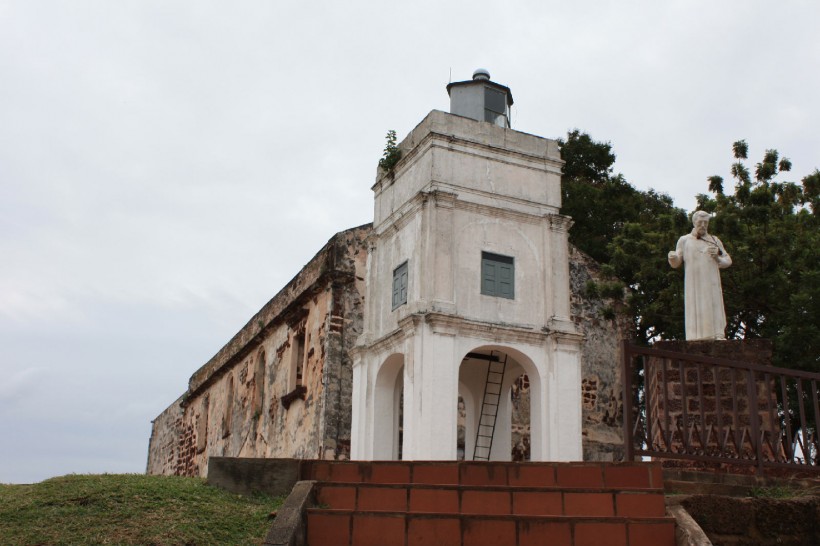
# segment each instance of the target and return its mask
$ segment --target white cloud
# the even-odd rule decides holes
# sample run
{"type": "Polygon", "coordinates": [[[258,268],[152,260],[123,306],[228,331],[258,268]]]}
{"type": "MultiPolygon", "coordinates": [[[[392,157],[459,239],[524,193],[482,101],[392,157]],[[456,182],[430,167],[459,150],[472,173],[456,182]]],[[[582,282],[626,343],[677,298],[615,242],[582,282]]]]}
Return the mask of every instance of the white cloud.
{"type": "Polygon", "coordinates": [[[35,390],[35,385],[38,380],[46,372],[46,368],[36,367],[28,367],[21,369],[6,369],[5,365],[0,367],[0,371],[4,377],[4,381],[0,383],[0,403],[7,407],[11,406],[13,402],[26,396],[30,396],[35,390]]]}

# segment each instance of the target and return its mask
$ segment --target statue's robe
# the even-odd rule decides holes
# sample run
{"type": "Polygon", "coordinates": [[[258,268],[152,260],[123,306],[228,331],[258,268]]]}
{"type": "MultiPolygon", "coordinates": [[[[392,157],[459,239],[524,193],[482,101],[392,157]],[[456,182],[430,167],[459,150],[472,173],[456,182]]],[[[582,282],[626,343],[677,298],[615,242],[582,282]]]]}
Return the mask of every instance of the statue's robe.
{"type": "Polygon", "coordinates": [[[670,264],[674,267],[679,266],[681,260],[685,268],[685,327],[687,340],[712,339],[725,339],[726,320],[719,269],[729,267],[733,261],[718,238],[708,234],[701,239],[690,233],[681,237],[676,245],[677,264],[670,257],[670,264]],[[716,247],[720,250],[717,260],[708,254],[708,247],[716,247]]]}

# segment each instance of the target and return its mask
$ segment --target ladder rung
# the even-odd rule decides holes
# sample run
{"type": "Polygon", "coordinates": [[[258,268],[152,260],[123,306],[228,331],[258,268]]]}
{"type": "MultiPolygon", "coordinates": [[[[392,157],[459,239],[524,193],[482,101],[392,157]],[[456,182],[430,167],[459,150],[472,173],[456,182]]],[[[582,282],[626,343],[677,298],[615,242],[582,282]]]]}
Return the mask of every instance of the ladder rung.
{"type": "MultiPolygon", "coordinates": [[[[507,355],[503,355],[503,361],[491,353],[488,357],[481,356],[488,360],[487,375],[478,426],[476,432],[476,440],[473,457],[474,460],[489,460],[490,451],[492,447],[493,437],[501,399],[504,375],[506,369],[507,355]],[[486,455],[481,454],[486,450],[486,455]]],[[[467,356],[471,357],[472,353],[467,356]]]]}

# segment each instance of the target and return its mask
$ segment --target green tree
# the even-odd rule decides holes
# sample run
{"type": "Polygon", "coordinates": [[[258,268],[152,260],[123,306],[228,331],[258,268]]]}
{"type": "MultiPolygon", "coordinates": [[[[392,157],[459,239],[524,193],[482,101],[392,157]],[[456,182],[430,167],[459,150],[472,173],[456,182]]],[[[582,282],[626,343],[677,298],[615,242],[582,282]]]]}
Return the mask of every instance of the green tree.
{"type": "Polygon", "coordinates": [[[780,180],[791,168],[791,162],[773,149],[766,150],[761,161],[755,164],[753,171],[746,165],[748,146],[744,140],[733,144],[734,160],[730,172],[735,184],[733,194],[724,193],[722,177],[713,176],[708,179],[711,196],[703,194],[697,196],[699,208],[716,214],[710,229],[724,241],[733,258],[733,266],[722,273],[727,319],[727,338],[765,338],[773,340],[775,350],[774,361],[777,365],[809,371],[820,371],[820,220],[818,214],[820,187],[820,170],[803,178],[801,184],[780,180]]]}
{"type": "Polygon", "coordinates": [[[589,135],[576,130],[568,132],[567,139],[559,139],[559,146],[565,163],[562,184],[562,212],[575,220],[569,236],[570,242],[603,264],[605,272],[618,278],[630,288],[627,300],[627,311],[633,318],[637,338],[648,342],[661,332],[683,335],[682,281],[668,267],[663,257],[687,223],[684,211],[674,206],[670,197],[652,190],[640,191],[629,184],[621,174],[613,174],[614,155],[610,142],[595,142],[589,135]]]}
{"type": "MultiPolygon", "coordinates": [[[[698,208],[717,214],[709,229],[722,239],[733,258],[733,266],[722,272],[727,321],[727,338],[771,338],[775,346],[775,365],[820,372],[820,171],[816,170],[798,183],[779,180],[791,170],[791,162],[774,150],[766,150],[760,162],[748,167],[748,144],[743,140],[733,143],[734,162],[729,166],[734,185],[732,193],[726,192],[722,176],[707,177],[708,194],[697,195],[698,208]]],[[[691,229],[689,215],[674,205],[669,197],[652,191],[638,191],[621,176],[612,174],[615,157],[610,143],[597,142],[576,129],[559,142],[565,163],[562,212],[573,217],[575,224],[570,232],[570,241],[603,264],[604,270],[620,279],[629,289],[626,312],[633,318],[636,340],[648,344],[657,339],[684,339],[683,274],[669,267],[665,254],[675,247],[676,239],[691,229]]]]}

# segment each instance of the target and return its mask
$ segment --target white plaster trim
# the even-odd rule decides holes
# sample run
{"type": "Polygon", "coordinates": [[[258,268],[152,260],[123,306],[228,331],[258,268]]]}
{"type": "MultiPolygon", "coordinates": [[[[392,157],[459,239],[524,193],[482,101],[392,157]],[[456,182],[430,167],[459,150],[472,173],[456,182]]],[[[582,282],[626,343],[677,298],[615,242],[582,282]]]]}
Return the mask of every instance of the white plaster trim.
{"type": "Polygon", "coordinates": [[[546,341],[549,335],[546,331],[538,329],[533,325],[495,323],[476,320],[442,313],[429,312],[424,315],[426,323],[430,325],[434,333],[440,333],[450,335],[456,335],[488,341],[495,343],[521,343],[538,346],[542,346],[546,341]]]}
{"type": "Polygon", "coordinates": [[[549,218],[550,225],[553,231],[561,233],[568,233],[568,230],[575,224],[571,217],[559,214],[551,214],[549,218]]]}
{"type": "Polygon", "coordinates": [[[547,221],[554,232],[566,233],[573,222],[567,217],[557,213],[557,208],[532,201],[500,195],[485,191],[465,188],[437,180],[433,180],[382,221],[378,226],[374,226],[373,235],[377,241],[393,234],[408,225],[423,209],[424,203],[430,200],[438,207],[450,208],[477,213],[488,213],[493,216],[535,225],[547,221]],[[464,195],[474,195],[531,209],[531,212],[518,211],[465,200],[455,191],[459,191],[464,195]]]}

